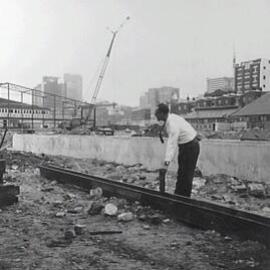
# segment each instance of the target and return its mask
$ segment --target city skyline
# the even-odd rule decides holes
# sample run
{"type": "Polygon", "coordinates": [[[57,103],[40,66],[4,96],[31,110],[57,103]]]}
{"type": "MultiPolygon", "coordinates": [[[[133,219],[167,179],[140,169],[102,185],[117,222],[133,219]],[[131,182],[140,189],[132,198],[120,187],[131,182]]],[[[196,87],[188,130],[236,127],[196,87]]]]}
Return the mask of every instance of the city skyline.
{"type": "Polygon", "coordinates": [[[206,91],[206,78],[229,77],[233,75],[233,57],[235,49],[237,62],[260,58],[270,59],[270,37],[266,34],[270,28],[270,19],[268,15],[270,8],[270,2],[261,0],[257,1],[227,1],[223,0],[187,1],[147,1],[137,0],[130,2],[120,0],[94,1],[77,1],[71,0],[47,1],[1,0],[0,28],[3,34],[3,39],[0,45],[1,66],[0,64],[1,81],[8,81],[34,88],[44,74],[60,77],[63,73],[81,74],[84,79],[83,86],[84,91],[83,96],[84,100],[90,102],[100,69],[111,39],[111,34],[106,28],[116,29],[126,16],[130,16],[131,20],[127,24],[119,33],[116,39],[111,58],[98,98],[132,106],[138,106],[141,94],[150,88],[166,86],[176,87],[180,89],[181,97],[196,96],[206,91]]]}

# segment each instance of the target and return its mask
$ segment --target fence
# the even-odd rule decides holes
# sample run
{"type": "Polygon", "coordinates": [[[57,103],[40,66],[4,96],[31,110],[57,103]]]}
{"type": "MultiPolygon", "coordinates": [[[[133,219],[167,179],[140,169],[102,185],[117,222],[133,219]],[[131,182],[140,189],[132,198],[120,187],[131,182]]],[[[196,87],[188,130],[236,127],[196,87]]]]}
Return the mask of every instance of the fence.
{"type": "Polygon", "coordinates": [[[82,108],[90,107],[89,103],[84,102],[48,92],[45,92],[38,89],[34,89],[6,82],[8,83],[0,83],[0,127],[28,129],[47,128],[56,128],[61,123],[72,119],[73,118],[81,118],[82,114],[82,108]]]}

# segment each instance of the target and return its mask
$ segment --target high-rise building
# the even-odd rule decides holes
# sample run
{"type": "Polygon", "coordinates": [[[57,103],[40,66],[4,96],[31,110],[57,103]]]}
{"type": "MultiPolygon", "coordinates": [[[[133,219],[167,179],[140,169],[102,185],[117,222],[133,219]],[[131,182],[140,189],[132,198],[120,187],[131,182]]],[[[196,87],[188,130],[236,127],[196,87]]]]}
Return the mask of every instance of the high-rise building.
{"type": "Polygon", "coordinates": [[[236,64],[234,69],[235,75],[235,90],[238,91],[260,90],[265,91],[269,91],[270,89],[270,60],[260,58],[260,59],[242,62],[240,64],[236,64]]]}
{"type": "Polygon", "coordinates": [[[233,90],[234,88],[234,78],[230,77],[221,77],[217,78],[207,78],[207,93],[212,93],[216,91],[217,90],[227,91],[228,92],[233,90]]]}
{"type": "Polygon", "coordinates": [[[172,103],[177,103],[179,99],[179,88],[169,87],[162,87],[160,88],[150,88],[147,93],[143,94],[145,95],[140,98],[140,107],[143,108],[150,108],[152,118],[154,117],[154,113],[159,103],[165,103],[170,105],[172,103]]]}
{"type": "Polygon", "coordinates": [[[43,105],[43,96],[44,96],[42,92],[43,92],[42,89],[42,84],[39,84],[35,87],[34,88],[33,97],[32,102],[33,100],[33,105],[40,106],[38,107],[43,107],[44,103],[43,105]]]}
{"type": "Polygon", "coordinates": [[[69,98],[78,100],[82,101],[82,78],[80,75],[72,74],[66,74],[68,73],[64,74],[64,81],[66,85],[66,96],[69,98]]]}
{"type": "Polygon", "coordinates": [[[58,77],[50,76],[44,76],[42,82],[42,89],[44,93],[44,107],[50,108],[54,108],[55,107],[56,99],[54,96],[53,95],[60,95],[61,94],[58,83],[58,77]],[[54,94],[52,95],[51,95],[49,94],[54,94]]]}

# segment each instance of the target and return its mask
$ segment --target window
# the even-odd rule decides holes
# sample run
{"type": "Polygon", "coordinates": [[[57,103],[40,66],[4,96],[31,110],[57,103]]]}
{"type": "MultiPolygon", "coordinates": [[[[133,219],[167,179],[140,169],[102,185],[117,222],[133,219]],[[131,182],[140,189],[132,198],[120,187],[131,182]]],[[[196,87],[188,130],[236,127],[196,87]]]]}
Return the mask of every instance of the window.
{"type": "Polygon", "coordinates": [[[263,69],[266,69],[265,65],[264,67],[263,65],[263,69]]]}
{"type": "Polygon", "coordinates": [[[263,88],[265,88],[265,85],[263,85],[263,88]]]}
{"type": "Polygon", "coordinates": [[[266,78],[265,74],[263,77],[264,81],[266,78]]]}

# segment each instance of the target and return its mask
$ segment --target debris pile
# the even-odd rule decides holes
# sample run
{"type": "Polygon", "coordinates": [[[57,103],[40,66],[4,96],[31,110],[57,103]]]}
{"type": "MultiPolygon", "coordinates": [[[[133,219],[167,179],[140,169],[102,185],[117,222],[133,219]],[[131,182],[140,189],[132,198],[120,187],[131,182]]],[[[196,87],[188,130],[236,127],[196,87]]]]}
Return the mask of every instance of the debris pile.
{"type": "MultiPolygon", "coordinates": [[[[96,187],[86,192],[40,177],[37,167],[40,163],[45,161],[92,174],[103,175],[116,173],[129,179],[135,176],[132,184],[142,185],[151,181],[149,188],[157,184],[158,172],[149,171],[140,164],[129,166],[92,160],[84,160],[48,157],[44,155],[35,156],[30,154],[18,153],[7,153],[7,175],[14,184],[21,183],[21,193],[19,197],[19,204],[15,204],[2,209],[0,222],[1,232],[0,268],[7,269],[131,269],[178,269],[180,265],[188,269],[226,269],[235,269],[240,266],[244,269],[258,265],[263,268],[269,256],[263,245],[252,242],[240,242],[212,231],[204,232],[178,224],[168,218],[164,213],[152,209],[143,205],[139,202],[130,202],[123,199],[112,197],[105,197],[101,188],[96,187]]],[[[211,180],[197,177],[194,189],[198,190],[197,196],[207,185],[219,187],[221,180],[211,180]]],[[[267,197],[261,197],[260,186],[247,186],[248,197],[263,202],[267,197]]],[[[238,182],[233,182],[232,194],[238,194],[233,189],[245,192],[238,182]]],[[[175,177],[168,175],[168,185],[173,185],[175,177]]],[[[115,176],[115,180],[124,181],[115,176]]],[[[265,210],[270,207],[264,205],[265,210]]]]}

